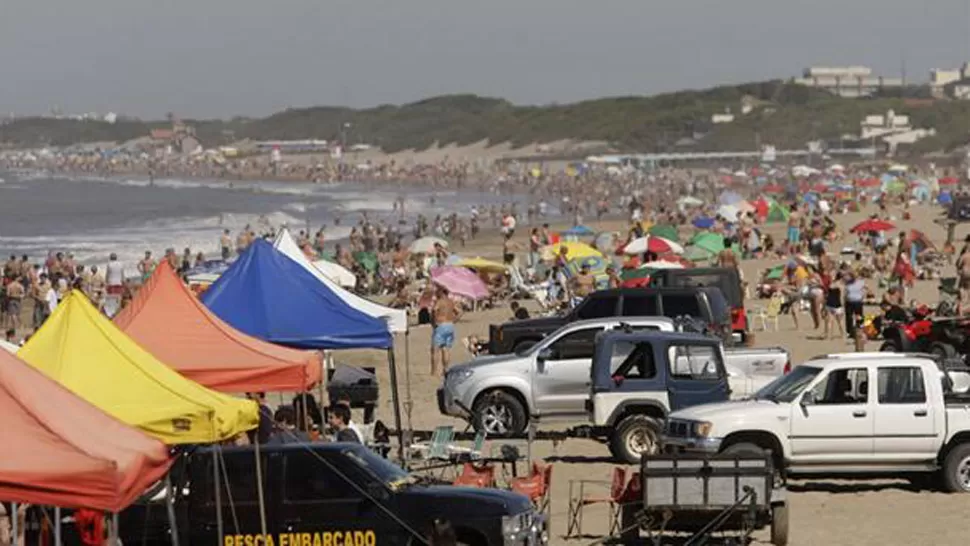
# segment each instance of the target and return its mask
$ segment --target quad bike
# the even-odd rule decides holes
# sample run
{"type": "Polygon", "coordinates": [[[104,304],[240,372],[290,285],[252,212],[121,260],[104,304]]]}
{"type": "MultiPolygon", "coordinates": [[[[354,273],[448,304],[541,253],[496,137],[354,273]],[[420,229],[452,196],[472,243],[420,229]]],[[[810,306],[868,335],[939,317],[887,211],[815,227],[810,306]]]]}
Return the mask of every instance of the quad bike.
{"type": "Polygon", "coordinates": [[[930,318],[934,311],[924,304],[910,311],[896,309],[896,313],[892,314],[893,318],[886,316],[882,317],[879,329],[884,340],[879,350],[883,352],[929,352],[930,336],[932,330],[933,320],[930,318]]]}

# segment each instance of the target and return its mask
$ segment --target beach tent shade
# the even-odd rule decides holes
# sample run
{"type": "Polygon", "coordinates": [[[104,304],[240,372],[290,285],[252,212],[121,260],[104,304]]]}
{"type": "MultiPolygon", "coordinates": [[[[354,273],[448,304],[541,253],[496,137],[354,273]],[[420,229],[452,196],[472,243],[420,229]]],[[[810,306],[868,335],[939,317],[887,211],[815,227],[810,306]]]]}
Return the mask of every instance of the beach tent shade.
{"type": "Polygon", "coordinates": [[[275,249],[288,257],[316,278],[316,280],[351,307],[372,317],[385,321],[389,330],[393,333],[408,332],[408,319],[406,310],[387,307],[371,301],[346,290],[338,286],[311,263],[297,245],[288,230],[283,229],[278,234],[274,243],[275,249]]]}
{"type": "Polygon", "coordinates": [[[12,354],[16,353],[19,349],[18,346],[8,342],[4,340],[0,340],[0,350],[2,350],[12,354]]]}
{"type": "Polygon", "coordinates": [[[559,255],[563,247],[567,252],[567,259],[570,260],[591,256],[597,256],[602,257],[602,253],[587,244],[579,242],[572,242],[566,241],[547,246],[542,248],[541,252],[543,259],[553,259],[559,255]]]}
{"type": "Polygon", "coordinates": [[[304,267],[275,249],[266,241],[257,239],[202,297],[203,303],[218,316],[236,329],[263,340],[292,347],[305,349],[388,348],[393,344],[387,323],[351,306],[304,267]]]}
{"type": "Polygon", "coordinates": [[[0,412],[3,416],[4,449],[0,464],[0,500],[72,508],[86,508],[115,512],[125,508],[166,473],[172,461],[163,443],[111,417],[14,356],[0,351],[0,412]]]}
{"type": "Polygon", "coordinates": [[[700,217],[696,218],[692,221],[692,225],[700,229],[709,229],[715,225],[715,219],[705,216],[700,217]]]}
{"type": "Polygon", "coordinates": [[[446,240],[432,236],[426,236],[417,239],[410,244],[409,251],[413,253],[431,254],[435,252],[435,244],[437,244],[444,248],[448,249],[448,243],[446,240]]]}
{"type": "Polygon", "coordinates": [[[654,236],[663,238],[675,242],[679,242],[679,236],[677,227],[669,224],[658,224],[653,226],[648,230],[648,234],[654,236]]]}
{"type": "Polygon", "coordinates": [[[255,427],[258,422],[258,408],[254,402],[229,396],[206,388],[184,377],[134,342],[96,309],[81,292],[74,290],[63,300],[39,330],[34,333],[17,354],[20,358],[108,414],[169,444],[209,443],[227,440],[255,427]]]}
{"type": "Polygon", "coordinates": [[[114,319],[114,324],[154,356],[186,377],[206,387],[224,392],[237,393],[267,391],[305,391],[321,380],[321,355],[317,352],[295,350],[265,342],[235,330],[206,308],[187,288],[164,260],[131,301],[114,319]]]}
{"type": "Polygon", "coordinates": [[[584,225],[578,225],[561,232],[561,235],[568,236],[582,237],[587,236],[593,236],[596,232],[592,229],[584,225]]]}

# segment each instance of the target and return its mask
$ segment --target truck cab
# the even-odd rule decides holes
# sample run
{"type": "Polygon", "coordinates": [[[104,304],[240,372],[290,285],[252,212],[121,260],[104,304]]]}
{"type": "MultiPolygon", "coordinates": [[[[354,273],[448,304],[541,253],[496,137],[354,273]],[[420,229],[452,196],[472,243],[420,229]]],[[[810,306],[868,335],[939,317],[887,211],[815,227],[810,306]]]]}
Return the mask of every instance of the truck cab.
{"type": "Polygon", "coordinates": [[[687,288],[694,287],[714,287],[719,288],[730,308],[731,329],[737,341],[744,343],[747,339],[749,326],[744,303],[744,293],[739,273],[736,268],[696,268],[660,270],[653,273],[650,278],[649,286],[659,287],[663,286],[687,288]]]}
{"type": "Polygon", "coordinates": [[[620,330],[602,333],[597,339],[591,374],[588,414],[594,431],[607,438],[611,452],[616,459],[631,463],[638,462],[642,455],[656,452],[663,421],[670,412],[697,405],[729,400],[730,390],[722,346],[719,340],[697,334],[620,330]]]}
{"type": "MultiPolygon", "coordinates": [[[[544,541],[544,522],[526,497],[504,490],[420,484],[399,467],[358,444],[328,443],[310,443],[279,446],[262,446],[258,453],[250,446],[198,450],[188,457],[186,491],[176,502],[182,543],[230,546],[300,546],[314,544],[369,546],[380,544],[421,544],[427,541],[435,525],[448,524],[460,543],[477,545],[540,544],[544,541]],[[262,530],[255,459],[260,456],[266,536],[262,530]],[[223,537],[218,536],[219,514],[216,498],[215,459],[219,458],[219,488],[223,537]]],[[[150,527],[128,519],[122,527],[131,531],[124,543],[141,544],[143,530],[150,527]]],[[[164,521],[165,506],[142,511],[164,521]]],[[[164,534],[149,543],[168,544],[164,534]]]]}
{"type": "Polygon", "coordinates": [[[744,401],[692,407],[670,414],[662,440],[669,449],[714,453],[741,454],[771,450],[779,467],[789,476],[841,477],[918,474],[941,477],[946,490],[970,492],[970,397],[955,391],[952,373],[928,355],[877,353],[853,353],[841,355],[828,355],[808,361],[744,401]]]}

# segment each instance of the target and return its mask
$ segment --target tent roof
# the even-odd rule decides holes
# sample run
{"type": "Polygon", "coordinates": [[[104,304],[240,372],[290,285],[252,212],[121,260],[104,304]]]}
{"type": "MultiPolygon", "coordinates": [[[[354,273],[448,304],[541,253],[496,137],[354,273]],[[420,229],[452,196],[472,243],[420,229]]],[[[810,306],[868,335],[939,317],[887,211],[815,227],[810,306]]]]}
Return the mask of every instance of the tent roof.
{"type": "Polygon", "coordinates": [[[83,294],[74,290],[62,301],[44,324],[17,353],[19,357],[110,415],[170,444],[205,443],[226,440],[255,427],[258,421],[258,410],[254,402],[235,398],[208,389],[182,376],[138,345],[93,307],[83,294]]]}
{"type": "Polygon", "coordinates": [[[265,342],[233,329],[205,307],[181,281],[168,263],[163,261],[133,299],[114,319],[114,323],[135,341],[163,362],[190,379],[214,390],[237,393],[261,391],[304,391],[321,379],[321,357],[319,353],[294,350],[265,342]]]}
{"type": "Polygon", "coordinates": [[[203,295],[203,303],[221,318],[239,330],[264,340],[294,347],[320,349],[373,348],[388,348],[392,346],[392,339],[386,322],[354,308],[305,268],[275,249],[266,241],[257,239],[203,295]]]}
{"type": "Polygon", "coordinates": [[[121,511],[168,470],[171,460],[164,444],[112,418],[12,355],[0,351],[0,412],[3,416],[4,454],[0,459],[0,500],[75,508],[83,507],[108,511],[121,511]]]}
{"type": "Polygon", "coordinates": [[[406,310],[387,307],[380,305],[350,292],[337,285],[313,264],[311,264],[294,240],[288,230],[284,229],[277,235],[274,246],[277,250],[291,259],[309,272],[348,305],[372,317],[385,320],[392,333],[408,331],[408,319],[406,310]]]}

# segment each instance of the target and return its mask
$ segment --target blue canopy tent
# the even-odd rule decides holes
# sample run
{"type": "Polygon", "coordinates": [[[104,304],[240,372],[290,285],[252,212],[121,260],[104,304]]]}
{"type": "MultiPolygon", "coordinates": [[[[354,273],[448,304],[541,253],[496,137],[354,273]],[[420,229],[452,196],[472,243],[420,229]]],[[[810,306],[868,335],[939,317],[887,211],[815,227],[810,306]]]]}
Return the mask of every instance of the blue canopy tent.
{"type": "MultiPolygon", "coordinates": [[[[266,341],[295,348],[317,350],[362,348],[385,349],[388,353],[395,418],[398,434],[402,433],[392,335],[386,323],[351,306],[299,264],[274,248],[272,244],[258,238],[218,279],[203,295],[202,302],[213,312],[236,329],[266,341]]],[[[399,451],[403,462],[403,442],[399,451]]]]}

